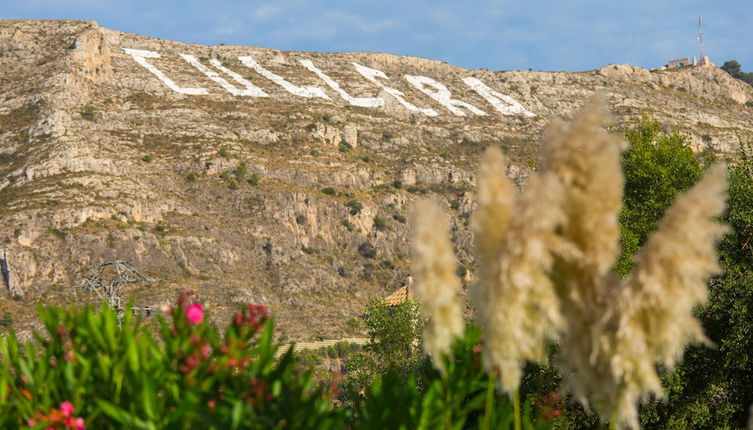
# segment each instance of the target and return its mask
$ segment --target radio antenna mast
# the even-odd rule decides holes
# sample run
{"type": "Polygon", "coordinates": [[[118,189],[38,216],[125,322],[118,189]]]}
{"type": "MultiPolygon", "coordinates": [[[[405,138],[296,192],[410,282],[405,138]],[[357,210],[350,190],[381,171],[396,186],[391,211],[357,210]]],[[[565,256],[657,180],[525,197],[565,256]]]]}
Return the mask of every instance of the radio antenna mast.
{"type": "Polygon", "coordinates": [[[705,57],[704,54],[703,36],[702,29],[702,17],[698,15],[698,33],[697,37],[699,45],[700,53],[700,61],[703,62],[705,57]]]}

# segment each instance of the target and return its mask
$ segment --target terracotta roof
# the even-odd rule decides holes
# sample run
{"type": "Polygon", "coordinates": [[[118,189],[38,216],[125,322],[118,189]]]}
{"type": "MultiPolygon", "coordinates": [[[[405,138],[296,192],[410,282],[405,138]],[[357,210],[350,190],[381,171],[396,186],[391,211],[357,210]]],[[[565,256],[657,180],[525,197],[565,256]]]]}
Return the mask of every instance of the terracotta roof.
{"type": "Polygon", "coordinates": [[[406,286],[400,288],[384,299],[384,303],[389,306],[399,305],[406,300],[408,295],[408,291],[406,286]]]}

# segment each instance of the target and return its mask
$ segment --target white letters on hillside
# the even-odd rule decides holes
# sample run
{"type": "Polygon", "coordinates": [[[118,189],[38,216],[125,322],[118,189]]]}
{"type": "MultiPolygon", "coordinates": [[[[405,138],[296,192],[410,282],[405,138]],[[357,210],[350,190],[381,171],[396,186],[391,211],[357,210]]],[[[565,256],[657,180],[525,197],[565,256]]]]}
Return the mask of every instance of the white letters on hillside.
{"type": "Polygon", "coordinates": [[[182,58],[209,78],[217,83],[230,93],[237,96],[247,96],[264,97],[268,96],[265,92],[248,81],[236,73],[226,68],[216,59],[211,59],[210,62],[213,66],[230,76],[237,82],[245,87],[245,89],[239,89],[228,82],[217,73],[205,66],[192,55],[184,54],[179,54],[182,58]]]}
{"type": "MultiPolygon", "coordinates": [[[[234,80],[240,87],[230,83],[218,73],[189,54],[180,54],[180,57],[231,94],[237,96],[269,97],[267,93],[237,73],[225,67],[216,59],[209,59],[211,66],[234,80]]],[[[446,108],[454,115],[463,116],[470,112],[476,115],[487,115],[484,111],[467,102],[452,98],[450,90],[443,84],[429,77],[417,75],[404,75],[405,79],[414,87],[446,108]]],[[[520,115],[530,117],[536,116],[511,97],[493,90],[475,77],[465,77],[462,81],[477,93],[503,115],[520,115]]],[[[241,63],[282,87],[291,94],[306,98],[317,98],[330,99],[323,89],[317,86],[298,86],[259,65],[251,56],[239,56],[241,63]]],[[[181,94],[194,95],[207,95],[208,91],[204,88],[181,87],[146,59],[162,57],[155,51],[125,48],[126,53],[155,76],[169,88],[181,94]]],[[[407,101],[402,91],[386,86],[377,79],[388,80],[387,75],[380,70],[364,66],[354,62],[353,65],[359,74],[395,99],[409,111],[421,113],[428,116],[437,116],[435,109],[418,107],[407,101]]],[[[347,93],[340,85],[307,59],[301,59],[299,64],[315,74],[350,105],[371,108],[383,107],[385,103],[384,97],[354,97],[347,93]]]]}
{"type": "Polygon", "coordinates": [[[402,97],[403,93],[396,89],[388,87],[379,82],[376,78],[388,79],[385,73],[379,70],[367,67],[354,62],[353,64],[358,72],[368,80],[381,88],[386,92],[392,96],[403,106],[408,110],[422,113],[428,116],[435,116],[439,115],[436,111],[430,108],[420,108],[408,102],[402,97]]]}
{"type": "Polygon", "coordinates": [[[292,94],[295,95],[307,98],[319,97],[329,100],[330,98],[321,88],[313,86],[301,87],[295,85],[287,81],[280,76],[275,74],[259,65],[251,56],[241,56],[237,58],[245,65],[253,69],[260,74],[276,83],[292,94]]]}
{"type": "Polygon", "coordinates": [[[465,83],[480,95],[498,111],[504,115],[522,115],[531,117],[536,115],[527,110],[519,103],[509,96],[502,94],[491,89],[478,79],[471,77],[467,77],[462,80],[465,83]]]}
{"type": "Polygon", "coordinates": [[[151,51],[125,48],[125,52],[133,57],[136,62],[158,77],[166,86],[175,91],[182,94],[193,95],[204,95],[208,94],[206,90],[202,88],[186,88],[178,86],[177,84],[158,69],[147,61],[146,58],[160,58],[160,54],[156,52],[151,51]]]}
{"type": "Polygon", "coordinates": [[[307,59],[302,59],[298,61],[307,69],[314,73],[323,80],[324,80],[327,85],[336,92],[346,101],[351,105],[356,106],[373,108],[377,108],[384,105],[384,101],[381,97],[367,98],[358,98],[350,96],[347,92],[342,89],[338,83],[333,80],[314,65],[312,61],[307,59]]]}
{"type": "Polygon", "coordinates": [[[465,116],[465,114],[459,107],[465,108],[477,115],[486,115],[485,112],[466,102],[460,100],[452,99],[451,94],[445,85],[438,82],[428,77],[423,76],[405,75],[406,79],[419,90],[444,106],[454,114],[460,116],[465,116]]]}

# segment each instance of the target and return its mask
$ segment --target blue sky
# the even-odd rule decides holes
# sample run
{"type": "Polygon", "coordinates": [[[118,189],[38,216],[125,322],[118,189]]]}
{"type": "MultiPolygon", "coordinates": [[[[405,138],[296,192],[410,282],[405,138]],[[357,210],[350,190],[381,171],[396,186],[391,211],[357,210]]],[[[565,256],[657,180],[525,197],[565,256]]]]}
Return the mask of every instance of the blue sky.
{"type": "Polygon", "coordinates": [[[753,3],[749,0],[690,1],[632,0],[537,1],[505,0],[448,1],[444,0],[345,0],[285,0],[253,1],[227,0],[67,0],[1,0],[0,19],[93,19],[108,28],[182,42],[212,45],[220,43],[291,50],[335,52],[348,51],[375,51],[432,58],[468,68],[485,68],[493,70],[515,70],[524,69],[581,71],[612,64],[628,63],[648,68],[661,66],[671,59],[698,55],[696,20],[698,15],[703,15],[705,52],[719,66],[726,60],[737,59],[746,71],[753,71],[753,3]]]}

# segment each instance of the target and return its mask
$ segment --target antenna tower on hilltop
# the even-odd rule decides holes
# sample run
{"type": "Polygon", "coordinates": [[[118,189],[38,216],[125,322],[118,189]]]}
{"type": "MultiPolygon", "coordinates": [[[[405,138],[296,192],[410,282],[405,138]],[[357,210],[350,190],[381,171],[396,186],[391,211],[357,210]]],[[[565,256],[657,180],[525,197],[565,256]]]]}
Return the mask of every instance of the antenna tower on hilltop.
{"type": "Polygon", "coordinates": [[[702,26],[702,17],[698,15],[698,33],[697,37],[699,45],[700,55],[699,59],[703,64],[705,58],[704,51],[703,39],[702,26]]]}

